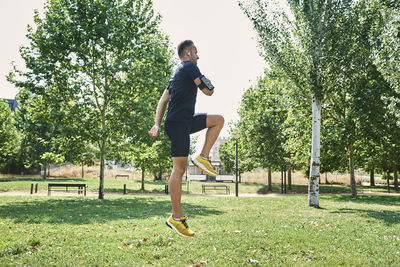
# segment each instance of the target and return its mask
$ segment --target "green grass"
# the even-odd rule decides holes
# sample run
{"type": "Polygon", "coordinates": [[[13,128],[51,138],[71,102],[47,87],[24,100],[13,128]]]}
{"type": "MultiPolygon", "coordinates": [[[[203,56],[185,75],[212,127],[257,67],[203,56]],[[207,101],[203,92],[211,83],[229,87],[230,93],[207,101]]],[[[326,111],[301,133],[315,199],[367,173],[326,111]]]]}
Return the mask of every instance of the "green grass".
{"type": "MultiPolygon", "coordinates": [[[[38,184],[38,191],[47,191],[47,183],[52,182],[87,183],[89,192],[98,192],[99,184],[99,179],[87,178],[83,179],[79,178],[50,178],[46,179],[38,178],[0,178],[0,192],[13,191],[21,191],[30,192],[31,184],[38,184]]],[[[133,194],[138,193],[164,193],[164,185],[169,183],[166,181],[145,181],[145,190],[141,191],[141,181],[137,180],[105,179],[105,193],[123,193],[123,185],[127,184],[127,193],[133,194]]],[[[253,183],[239,183],[239,193],[261,194],[276,193],[280,193],[281,191],[280,184],[273,184],[272,192],[268,191],[268,186],[263,184],[253,183]]],[[[320,184],[320,194],[350,194],[351,190],[350,186],[342,185],[332,185],[320,184]]],[[[287,189],[287,193],[292,194],[307,194],[308,190],[308,185],[292,185],[292,190],[287,189]]],[[[387,192],[387,188],[383,186],[369,187],[362,187],[358,186],[357,189],[359,193],[366,192],[387,192]]],[[[201,185],[205,183],[193,181],[189,183],[189,192],[200,194],[202,191],[201,185]]],[[[235,183],[226,182],[224,183],[217,183],[229,186],[231,194],[235,194],[235,183]]],[[[225,192],[220,190],[216,191],[210,190],[206,192],[224,194],[225,192]]],[[[187,191],[187,183],[184,181],[182,187],[185,194],[187,191]]],[[[391,192],[395,192],[392,186],[391,192]]]]}
{"type": "Polygon", "coordinates": [[[0,197],[0,266],[144,266],[148,265],[163,266],[188,266],[202,263],[206,266],[240,266],[257,265],[249,261],[258,261],[259,266],[339,266],[398,266],[400,262],[400,196],[360,196],[356,199],[346,195],[322,195],[320,199],[321,209],[307,207],[307,196],[299,195],[272,197],[243,197],[183,196],[183,211],[189,215],[189,225],[196,233],[195,238],[182,238],[165,226],[165,219],[170,215],[170,203],[168,195],[108,196],[104,201],[89,197],[0,197]]]}

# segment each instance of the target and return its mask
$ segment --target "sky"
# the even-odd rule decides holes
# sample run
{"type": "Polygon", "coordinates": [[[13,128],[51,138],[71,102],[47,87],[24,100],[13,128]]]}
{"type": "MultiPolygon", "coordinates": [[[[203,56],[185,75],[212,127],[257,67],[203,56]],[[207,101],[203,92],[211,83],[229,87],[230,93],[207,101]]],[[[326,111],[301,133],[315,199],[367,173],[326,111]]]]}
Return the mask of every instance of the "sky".
{"type": "MultiPolygon", "coordinates": [[[[176,51],[176,47],[179,42],[186,39],[193,40],[198,50],[199,59],[198,66],[203,74],[211,80],[215,87],[214,94],[210,97],[199,92],[197,99],[196,112],[205,112],[211,114],[220,114],[224,116],[226,123],[220,135],[228,137],[228,123],[238,120],[237,112],[243,92],[257,81],[257,77],[262,75],[267,63],[259,56],[255,32],[250,22],[240,9],[236,0],[153,0],[154,8],[162,17],[161,30],[170,37],[172,50],[176,51]]],[[[33,26],[33,19],[34,9],[38,9],[42,13],[45,0],[0,0],[0,31],[3,37],[0,43],[0,98],[14,98],[17,92],[13,85],[7,82],[5,77],[11,69],[11,61],[15,62],[17,66],[25,65],[19,55],[19,46],[28,44],[26,37],[28,23],[33,26]]]]}

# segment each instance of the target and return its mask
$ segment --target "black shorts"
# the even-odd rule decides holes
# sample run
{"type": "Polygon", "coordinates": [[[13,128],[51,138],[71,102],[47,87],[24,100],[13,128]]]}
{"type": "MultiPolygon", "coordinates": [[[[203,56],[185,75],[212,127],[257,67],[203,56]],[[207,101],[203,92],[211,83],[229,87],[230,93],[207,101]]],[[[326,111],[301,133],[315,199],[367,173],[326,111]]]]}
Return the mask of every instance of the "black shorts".
{"type": "Polygon", "coordinates": [[[187,120],[177,121],[165,121],[164,125],[166,133],[171,141],[171,157],[186,157],[189,155],[190,139],[190,134],[194,133],[206,128],[206,124],[207,114],[201,113],[203,114],[194,114],[192,118],[187,120]]]}

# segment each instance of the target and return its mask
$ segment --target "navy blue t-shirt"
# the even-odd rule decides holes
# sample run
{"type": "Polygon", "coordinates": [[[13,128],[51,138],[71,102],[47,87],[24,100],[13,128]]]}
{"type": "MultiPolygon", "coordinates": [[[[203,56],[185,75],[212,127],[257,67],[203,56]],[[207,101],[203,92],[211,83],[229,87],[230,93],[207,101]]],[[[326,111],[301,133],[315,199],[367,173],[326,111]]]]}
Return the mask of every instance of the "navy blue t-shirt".
{"type": "Polygon", "coordinates": [[[199,69],[196,64],[191,61],[182,61],[178,66],[172,78],[168,87],[169,91],[170,99],[168,111],[167,116],[165,120],[170,121],[180,121],[184,120],[191,119],[194,113],[197,94],[197,87],[194,81],[196,78],[200,78],[202,75],[199,69]]]}

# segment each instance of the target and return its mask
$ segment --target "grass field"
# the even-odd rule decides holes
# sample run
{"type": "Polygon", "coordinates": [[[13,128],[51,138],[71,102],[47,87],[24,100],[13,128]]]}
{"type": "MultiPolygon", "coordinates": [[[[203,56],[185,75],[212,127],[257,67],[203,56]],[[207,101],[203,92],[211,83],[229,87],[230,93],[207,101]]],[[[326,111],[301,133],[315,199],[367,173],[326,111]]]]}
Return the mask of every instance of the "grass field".
{"type": "MultiPolygon", "coordinates": [[[[31,188],[31,184],[38,185],[38,190],[42,192],[47,192],[47,183],[52,182],[85,183],[88,185],[88,192],[98,192],[99,182],[99,178],[49,178],[45,179],[39,178],[31,178],[21,177],[19,178],[0,178],[0,192],[17,191],[29,193],[31,188]]],[[[124,184],[126,184],[128,194],[145,193],[163,193],[165,188],[164,185],[168,184],[168,181],[145,181],[145,190],[141,191],[141,181],[137,180],[115,179],[105,179],[105,193],[115,193],[122,194],[124,184]]],[[[265,194],[269,193],[267,184],[255,183],[244,182],[239,184],[239,194],[265,194]]],[[[347,185],[332,185],[320,184],[320,194],[332,193],[351,194],[351,188],[347,185]]],[[[368,192],[387,192],[387,188],[384,186],[368,187],[370,186],[358,186],[357,189],[359,193],[368,192]]],[[[306,194],[308,190],[307,184],[297,184],[292,186],[292,190],[287,189],[287,192],[293,194],[306,194]]],[[[200,194],[202,191],[201,186],[204,182],[197,182],[193,181],[189,183],[189,193],[200,194]]],[[[280,193],[281,191],[280,184],[273,184],[272,193],[280,193]]],[[[235,194],[235,183],[225,183],[222,184],[229,186],[231,194],[235,194]]],[[[187,193],[188,186],[186,182],[183,182],[182,188],[184,193],[187,193]]],[[[219,193],[224,194],[224,191],[215,191],[215,193],[219,193]]],[[[392,192],[394,192],[392,185],[392,192]]]]}
{"type": "Polygon", "coordinates": [[[196,233],[195,238],[182,238],[165,226],[165,220],[170,214],[169,196],[149,195],[111,196],[102,201],[92,197],[18,197],[0,196],[0,266],[7,266],[176,266],[244,266],[248,265],[273,266],[290,266],[294,265],[329,266],[347,265],[358,266],[400,266],[400,196],[360,196],[356,198],[340,195],[322,195],[319,200],[323,209],[308,208],[306,195],[297,195],[270,197],[247,197],[183,196],[183,211],[189,215],[189,225],[196,233]]]}
{"type": "MultiPolygon", "coordinates": [[[[371,195],[365,193],[386,193],[386,187],[358,187],[359,196],[355,199],[348,195],[351,191],[348,185],[320,185],[320,203],[322,210],[307,207],[307,185],[294,185],[288,195],[279,195],[280,185],[274,183],[272,195],[265,184],[253,183],[240,183],[239,188],[239,198],[232,197],[235,191],[235,183],[223,183],[231,189],[231,197],[221,196],[201,195],[201,182],[189,182],[189,195],[183,194],[183,212],[189,216],[189,225],[196,233],[195,238],[182,238],[165,226],[165,220],[170,214],[170,197],[163,194],[166,181],[146,181],[145,191],[140,190],[142,181],[133,180],[105,179],[106,200],[96,200],[99,180],[91,178],[52,178],[48,179],[19,177],[15,178],[0,178],[0,266],[197,266],[243,266],[248,265],[271,266],[330,266],[347,265],[356,266],[400,266],[400,194],[371,195]],[[75,193],[71,196],[46,196],[48,182],[83,182],[87,184],[91,196],[83,197],[75,193]],[[31,183],[38,184],[39,194],[29,195],[31,183]],[[124,183],[128,188],[128,195],[122,195],[124,183]],[[5,192],[19,194],[26,196],[6,196],[5,192]]],[[[184,182],[183,189],[185,194],[188,186],[184,182]]]]}

